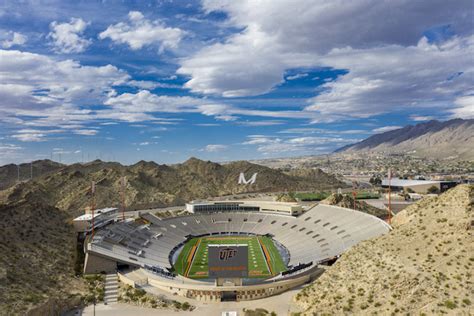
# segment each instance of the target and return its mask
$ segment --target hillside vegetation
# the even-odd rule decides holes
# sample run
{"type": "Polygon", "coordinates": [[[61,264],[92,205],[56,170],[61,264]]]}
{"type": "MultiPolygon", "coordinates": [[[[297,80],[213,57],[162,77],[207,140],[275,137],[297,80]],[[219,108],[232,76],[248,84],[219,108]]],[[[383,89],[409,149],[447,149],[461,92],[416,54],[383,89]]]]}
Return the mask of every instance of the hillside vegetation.
{"type": "MultiPolygon", "coordinates": [[[[354,199],[351,195],[345,194],[332,194],[321,202],[323,204],[333,205],[351,209],[354,209],[354,199]]],[[[356,210],[378,217],[384,219],[386,218],[388,214],[386,210],[380,209],[369,204],[356,198],[355,202],[355,206],[356,210]]]]}
{"type": "Polygon", "coordinates": [[[58,170],[64,167],[65,165],[49,160],[38,160],[31,163],[25,163],[17,165],[11,164],[0,166],[0,190],[2,190],[12,186],[19,180],[21,181],[28,180],[32,177],[37,178],[41,176],[58,170]]]}
{"type": "MultiPolygon", "coordinates": [[[[59,312],[65,306],[78,301],[78,297],[84,294],[85,283],[75,276],[76,238],[71,222],[72,218],[84,212],[84,208],[90,204],[90,181],[96,181],[96,206],[101,207],[118,205],[120,200],[120,178],[127,176],[126,203],[130,209],[184,204],[187,200],[244,192],[261,192],[295,190],[313,190],[342,186],[337,179],[318,170],[291,174],[246,162],[235,162],[224,165],[192,158],[184,163],[170,166],[143,161],[131,166],[96,161],[86,164],[76,164],[68,166],[37,162],[34,164],[50,166],[43,174],[0,191],[0,275],[0,315],[10,315],[23,314],[35,307],[41,306],[32,314],[39,315],[51,313],[54,309],[59,312]],[[256,184],[238,185],[239,172],[244,172],[248,179],[254,172],[258,173],[256,184]]],[[[4,183],[14,183],[17,175],[9,171],[17,169],[15,165],[10,165],[1,170],[11,170],[4,173],[4,183]]]]}
{"type": "Polygon", "coordinates": [[[44,201],[26,198],[13,203],[0,205],[0,264],[0,315],[8,315],[23,314],[32,307],[50,300],[56,301],[52,307],[67,306],[68,300],[77,295],[83,287],[80,281],[74,277],[74,266],[76,255],[75,247],[76,241],[72,226],[68,222],[68,215],[57,208],[47,205],[44,201]]]}
{"type": "Polygon", "coordinates": [[[336,178],[319,170],[313,170],[288,173],[243,161],[230,163],[224,165],[192,158],[183,163],[169,166],[143,161],[131,166],[124,166],[120,164],[97,161],[86,164],[77,164],[65,166],[57,171],[18,185],[7,190],[3,202],[11,202],[27,196],[35,196],[60,209],[71,212],[75,215],[82,212],[85,207],[90,204],[90,189],[91,181],[96,181],[96,206],[101,207],[118,205],[120,200],[120,178],[126,175],[127,181],[125,201],[129,209],[147,208],[177,205],[181,205],[190,200],[246,192],[263,192],[297,190],[317,190],[344,186],[336,178]],[[253,173],[258,173],[255,184],[242,185],[237,183],[241,172],[245,173],[246,177],[250,178],[253,173]]]}
{"type": "Polygon", "coordinates": [[[311,315],[315,314],[340,315],[344,314],[377,315],[438,315],[442,314],[473,315],[473,297],[474,289],[472,275],[474,268],[474,247],[473,228],[474,186],[461,185],[437,197],[424,200],[407,208],[394,217],[394,230],[386,235],[360,243],[348,251],[315,282],[300,292],[294,299],[305,309],[304,314],[311,315]]]}

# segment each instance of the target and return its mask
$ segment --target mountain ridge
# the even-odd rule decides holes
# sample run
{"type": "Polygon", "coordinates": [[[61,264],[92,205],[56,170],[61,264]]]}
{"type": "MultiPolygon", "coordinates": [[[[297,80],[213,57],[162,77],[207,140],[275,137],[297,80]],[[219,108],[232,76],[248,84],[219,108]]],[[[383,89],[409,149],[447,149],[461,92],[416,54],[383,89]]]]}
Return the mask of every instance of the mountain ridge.
{"type": "Polygon", "coordinates": [[[181,205],[190,200],[225,195],[258,192],[273,192],[295,190],[311,190],[337,188],[346,186],[334,177],[319,170],[296,171],[286,172],[243,161],[239,161],[223,164],[191,158],[181,164],[167,165],[161,165],[154,162],[141,161],[129,166],[125,166],[115,162],[104,162],[97,160],[84,164],[58,165],[55,171],[51,170],[28,181],[24,181],[15,185],[16,176],[10,174],[10,178],[0,178],[3,183],[12,183],[0,196],[0,202],[8,203],[32,195],[36,195],[54,207],[76,214],[90,203],[90,185],[93,180],[96,184],[96,201],[97,207],[118,206],[120,199],[121,178],[125,176],[127,180],[125,199],[128,209],[148,208],[181,205]],[[243,185],[238,183],[240,173],[244,173],[247,179],[257,172],[257,181],[253,184],[243,185]]]}
{"type": "Polygon", "coordinates": [[[474,119],[453,119],[446,121],[441,121],[433,120],[413,125],[408,125],[402,128],[373,135],[364,140],[354,144],[347,145],[336,150],[335,153],[377,152],[402,153],[413,153],[420,156],[426,157],[445,158],[449,156],[456,156],[461,159],[474,159],[474,119]]]}

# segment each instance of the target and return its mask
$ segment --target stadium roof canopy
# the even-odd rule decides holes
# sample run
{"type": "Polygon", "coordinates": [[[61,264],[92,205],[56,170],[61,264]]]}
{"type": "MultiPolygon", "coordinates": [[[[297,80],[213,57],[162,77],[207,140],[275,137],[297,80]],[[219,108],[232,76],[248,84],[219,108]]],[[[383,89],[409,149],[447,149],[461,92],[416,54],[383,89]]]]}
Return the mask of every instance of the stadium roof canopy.
{"type": "MultiPolygon", "coordinates": [[[[392,178],[390,182],[390,185],[396,187],[404,187],[420,185],[427,185],[431,184],[435,185],[441,183],[441,181],[425,180],[409,180],[396,178],[392,178]]],[[[382,182],[382,186],[388,186],[389,184],[389,180],[387,179],[383,179],[382,182]]]]}

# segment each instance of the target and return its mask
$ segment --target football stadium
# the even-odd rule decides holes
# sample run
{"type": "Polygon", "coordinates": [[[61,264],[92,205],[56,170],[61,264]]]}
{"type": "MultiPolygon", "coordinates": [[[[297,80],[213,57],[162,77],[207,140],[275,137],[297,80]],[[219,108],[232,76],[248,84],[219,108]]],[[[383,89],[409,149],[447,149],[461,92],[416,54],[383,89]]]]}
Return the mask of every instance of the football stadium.
{"type": "Polygon", "coordinates": [[[253,300],[277,294],[312,281],[323,272],[321,266],[336,259],[345,251],[359,242],[387,233],[390,229],[389,225],[376,217],[354,210],[321,204],[303,208],[295,203],[252,201],[223,201],[191,203],[187,205],[188,215],[162,218],[150,213],[144,213],[135,218],[123,220],[117,213],[117,218],[98,229],[85,242],[86,259],[84,273],[117,273],[120,281],[135,287],[151,286],[169,293],[208,302],[253,300]]]}

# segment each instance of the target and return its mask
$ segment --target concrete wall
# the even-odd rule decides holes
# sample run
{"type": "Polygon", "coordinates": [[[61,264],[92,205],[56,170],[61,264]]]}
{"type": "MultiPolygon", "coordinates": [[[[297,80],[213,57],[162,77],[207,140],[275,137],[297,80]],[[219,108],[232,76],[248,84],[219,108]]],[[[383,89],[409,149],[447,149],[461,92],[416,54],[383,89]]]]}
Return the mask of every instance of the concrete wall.
{"type": "Polygon", "coordinates": [[[117,265],[116,261],[104,258],[94,254],[87,252],[86,254],[84,268],[84,274],[92,274],[104,272],[109,273],[114,273],[117,269],[117,265]]]}
{"type": "Polygon", "coordinates": [[[183,279],[178,279],[172,280],[159,277],[147,272],[143,272],[148,276],[148,284],[155,287],[170,293],[206,302],[220,302],[223,292],[231,292],[235,291],[237,295],[237,301],[241,301],[258,299],[278,294],[311,281],[322,273],[325,270],[318,268],[313,268],[299,276],[291,278],[283,279],[265,283],[240,286],[220,286],[203,282],[191,281],[188,283],[183,279]]]}

